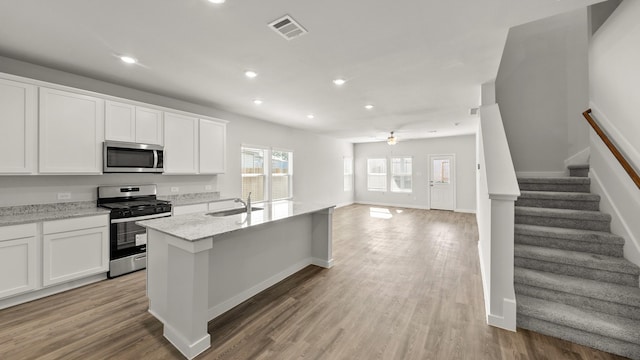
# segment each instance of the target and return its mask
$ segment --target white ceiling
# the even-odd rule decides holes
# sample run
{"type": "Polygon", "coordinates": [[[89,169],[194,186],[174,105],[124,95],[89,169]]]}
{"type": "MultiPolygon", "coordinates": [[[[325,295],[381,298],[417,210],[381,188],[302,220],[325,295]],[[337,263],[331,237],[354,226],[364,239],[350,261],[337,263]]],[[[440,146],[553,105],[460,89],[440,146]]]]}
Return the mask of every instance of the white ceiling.
{"type": "Polygon", "coordinates": [[[224,5],[214,5],[205,0],[1,0],[0,5],[0,55],[22,60],[256,118],[358,142],[382,140],[394,129],[400,140],[473,133],[475,120],[468,109],[480,106],[480,85],[495,78],[509,27],[592,4],[601,0],[467,0],[445,1],[409,0],[382,1],[360,0],[228,0],[224,5]],[[287,42],[266,25],[286,14],[290,15],[308,30],[308,34],[287,42]],[[139,59],[139,64],[126,65],[117,58],[123,53],[139,59]],[[334,86],[332,79],[343,76],[348,82],[341,87],[334,86]],[[258,71],[258,78],[248,79],[243,74],[246,69],[258,71]],[[265,102],[258,107],[251,102],[258,97],[265,102]],[[363,108],[368,102],[376,106],[371,111],[363,108]],[[315,119],[306,118],[309,113],[314,113],[315,119]]]}

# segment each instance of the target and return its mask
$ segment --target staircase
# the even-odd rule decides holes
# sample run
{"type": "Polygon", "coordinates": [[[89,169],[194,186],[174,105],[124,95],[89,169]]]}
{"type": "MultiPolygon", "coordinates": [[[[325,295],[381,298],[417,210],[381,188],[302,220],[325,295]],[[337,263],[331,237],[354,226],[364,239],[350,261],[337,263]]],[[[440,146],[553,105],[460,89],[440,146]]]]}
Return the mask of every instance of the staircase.
{"type": "Polygon", "coordinates": [[[591,194],[587,166],[570,168],[571,177],[557,178],[518,178],[521,194],[515,205],[514,283],[517,301],[517,326],[526,329],[563,339],[634,359],[640,359],[640,291],[639,282],[640,268],[623,258],[624,239],[610,233],[611,215],[599,212],[599,195],[591,194]]]}

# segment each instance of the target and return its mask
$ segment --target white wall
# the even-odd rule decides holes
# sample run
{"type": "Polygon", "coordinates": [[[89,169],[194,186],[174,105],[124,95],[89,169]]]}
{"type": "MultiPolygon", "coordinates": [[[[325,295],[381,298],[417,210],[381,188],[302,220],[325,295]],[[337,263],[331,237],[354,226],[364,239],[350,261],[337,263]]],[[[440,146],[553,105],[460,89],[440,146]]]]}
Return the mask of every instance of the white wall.
{"type": "Polygon", "coordinates": [[[4,206],[59,202],[56,197],[57,192],[72,192],[72,201],[96,200],[97,185],[107,185],[141,183],[155,183],[159,185],[159,194],[164,195],[170,194],[170,187],[178,186],[181,193],[205,192],[205,185],[212,185],[213,190],[229,196],[239,196],[241,187],[240,166],[240,144],[266,145],[294,150],[294,199],[300,201],[339,204],[353,203],[353,192],[343,192],[343,157],[353,157],[353,145],[347,142],[222,111],[215,108],[191,103],[109,83],[0,56],[0,72],[6,73],[157,105],[214,117],[230,121],[227,130],[227,174],[216,176],[204,175],[176,176],[141,174],[112,174],[92,176],[0,176],[0,206],[4,206]]]}
{"type": "MultiPolygon", "coordinates": [[[[637,110],[640,103],[640,92],[637,87],[640,80],[640,26],[640,1],[624,0],[593,36],[589,51],[589,83],[590,105],[593,111],[592,115],[636,170],[640,170],[640,117],[637,110]]],[[[592,132],[591,140],[592,156],[591,164],[592,191],[602,196],[601,208],[613,216],[611,231],[626,238],[625,257],[640,266],[640,224],[637,220],[640,212],[640,191],[597,136],[592,132]]]]}
{"type": "Polygon", "coordinates": [[[588,40],[588,27],[587,8],[518,26],[510,29],[496,80],[496,98],[501,110],[505,129],[515,167],[517,172],[554,172],[561,175],[565,170],[564,160],[578,153],[588,146],[588,128],[581,114],[588,106],[587,78],[588,72],[587,56],[588,40]]]}
{"type": "Polygon", "coordinates": [[[398,144],[391,146],[383,142],[355,144],[355,202],[429,209],[429,155],[450,154],[455,154],[456,192],[456,201],[454,210],[464,212],[475,212],[476,206],[476,170],[475,135],[460,136],[404,141],[400,138],[398,144]],[[413,156],[413,192],[409,194],[403,193],[381,192],[372,192],[367,190],[367,158],[388,158],[392,156],[413,156]]]}

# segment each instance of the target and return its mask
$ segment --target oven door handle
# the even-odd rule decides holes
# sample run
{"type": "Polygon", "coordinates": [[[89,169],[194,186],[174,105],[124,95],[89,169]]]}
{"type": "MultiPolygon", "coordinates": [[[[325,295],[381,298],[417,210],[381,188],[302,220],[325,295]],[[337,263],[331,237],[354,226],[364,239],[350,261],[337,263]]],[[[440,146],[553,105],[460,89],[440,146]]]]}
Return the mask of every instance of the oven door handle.
{"type": "Polygon", "coordinates": [[[128,222],[132,222],[158,218],[171,216],[171,213],[163,213],[159,214],[155,214],[142,216],[116,219],[112,219],[111,224],[123,223],[128,222]]]}

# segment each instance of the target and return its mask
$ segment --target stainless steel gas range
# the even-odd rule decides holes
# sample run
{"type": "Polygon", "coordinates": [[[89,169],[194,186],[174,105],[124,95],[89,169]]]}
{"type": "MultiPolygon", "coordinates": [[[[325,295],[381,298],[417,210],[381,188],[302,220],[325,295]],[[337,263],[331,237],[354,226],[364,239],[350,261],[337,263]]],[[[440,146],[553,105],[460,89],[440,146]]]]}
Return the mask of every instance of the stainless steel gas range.
{"type": "Polygon", "coordinates": [[[147,242],[146,229],[135,224],[135,221],[171,216],[172,207],[170,202],[156,199],[157,191],[156,185],[132,185],[130,186],[104,186],[98,187],[98,206],[111,210],[110,217],[110,261],[108,277],[110,278],[146,268],[146,246],[147,242]]]}

